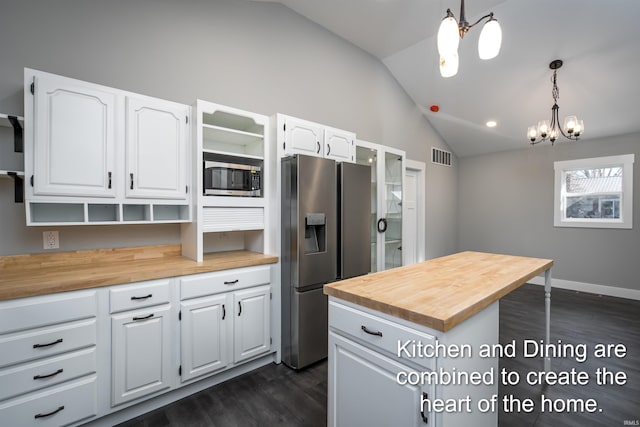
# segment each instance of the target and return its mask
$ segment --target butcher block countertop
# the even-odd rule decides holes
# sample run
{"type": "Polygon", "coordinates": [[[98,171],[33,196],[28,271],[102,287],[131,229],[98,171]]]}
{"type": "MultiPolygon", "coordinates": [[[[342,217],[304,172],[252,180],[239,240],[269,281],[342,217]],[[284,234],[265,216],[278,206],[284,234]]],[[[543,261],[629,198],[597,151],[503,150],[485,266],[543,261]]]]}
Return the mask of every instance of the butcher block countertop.
{"type": "Polygon", "coordinates": [[[259,265],[277,263],[279,257],[246,251],[235,251],[205,254],[203,263],[199,263],[181,256],[181,244],[126,248],[106,249],[21,255],[0,257],[0,301],[9,299],[67,291],[130,283],[134,282],[259,265]]]}
{"type": "Polygon", "coordinates": [[[475,252],[463,252],[411,265],[406,266],[332,283],[324,286],[325,294],[444,332],[449,330],[511,292],[539,274],[552,267],[553,260],[475,252]]]}

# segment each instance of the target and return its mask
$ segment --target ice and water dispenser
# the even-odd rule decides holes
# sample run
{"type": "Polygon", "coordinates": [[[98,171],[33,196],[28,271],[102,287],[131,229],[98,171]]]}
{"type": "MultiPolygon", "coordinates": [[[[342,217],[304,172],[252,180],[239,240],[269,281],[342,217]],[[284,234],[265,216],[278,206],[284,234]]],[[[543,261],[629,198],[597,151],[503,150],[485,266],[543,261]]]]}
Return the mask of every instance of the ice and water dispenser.
{"type": "Polygon", "coordinates": [[[305,254],[318,253],[326,251],[326,215],[323,213],[309,213],[305,215],[305,227],[304,234],[305,232],[304,241],[305,243],[304,248],[305,254]]]}

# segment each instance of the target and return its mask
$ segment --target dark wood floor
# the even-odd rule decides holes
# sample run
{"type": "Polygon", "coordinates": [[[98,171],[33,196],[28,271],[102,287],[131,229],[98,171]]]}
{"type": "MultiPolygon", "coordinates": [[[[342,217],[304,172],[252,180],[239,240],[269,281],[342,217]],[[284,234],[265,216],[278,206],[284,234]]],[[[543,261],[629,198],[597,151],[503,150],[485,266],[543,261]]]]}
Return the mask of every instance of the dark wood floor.
{"type": "MultiPolygon", "coordinates": [[[[554,289],[552,296],[552,343],[586,344],[591,353],[596,343],[624,343],[628,349],[625,358],[596,359],[590,355],[585,362],[580,363],[571,358],[554,358],[552,368],[558,371],[574,369],[590,372],[589,386],[535,386],[523,385],[499,387],[500,396],[512,395],[520,400],[530,398],[536,403],[536,411],[529,413],[499,413],[499,427],[623,426],[628,421],[637,423],[640,418],[640,301],[634,301],[554,289]],[[596,398],[601,412],[592,413],[541,413],[539,403],[542,394],[551,399],[596,398]],[[595,370],[603,366],[613,371],[625,371],[628,377],[627,385],[599,386],[595,384],[595,370]]],[[[305,427],[326,426],[327,364],[323,362],[299,372],[292,371],[283,365],[267,366],[124,423],[119,427],[236,426],[296,426],[305,427]]],[[[544,336],[544,303],[542,286],[525,285],[500,301],[500,342],[505,345],[515,339],[519,344],[524,339],[541,340],[544,336]]],[[[517,358],[501,358],[499,367],[518,372],[523,379],[528,371],[542,370],[543,360],[536,358],[523,358],[520,350],[517,358]]]]}

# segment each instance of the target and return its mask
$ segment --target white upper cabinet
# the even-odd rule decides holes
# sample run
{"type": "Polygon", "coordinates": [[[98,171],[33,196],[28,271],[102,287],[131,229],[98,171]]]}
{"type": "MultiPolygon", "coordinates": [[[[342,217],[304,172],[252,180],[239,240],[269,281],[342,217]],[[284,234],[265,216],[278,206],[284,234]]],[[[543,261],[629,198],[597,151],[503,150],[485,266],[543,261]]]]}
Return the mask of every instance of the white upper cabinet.
{"type": "Polygon", "coordinates": [[[189,123],[191,112],[190,106],[65,77],[24,68],[25,98],[24,155],[25,169],[25,204],[27,225],[66,225],[167,222],[191,222],[191,184],[192,158],[189,123]]]}
{"type": "Polygon", "coordinates": [[[284,133],[283,149],[285,154],[303,154],[324,157],[324,149],[323,128],[321,125],[303,120],[287,117],[283,125],[284,133]]]}
{"type": "Polygon", "coordinates": [[[324,156],[338,161],[351,162],[355,162],[355,141],[356,137],[355,133],[332,128],[326,127],[324,131],[324,156]]]}
{"type": "Polygon", "coordinates": [[[277,119],[278,150],[280,153],[280,157],[289,155],[298,154],[329,158],[338,161],[355,163],[355,148],[356,134],[352,132],[341,130],[316,123],[284,115],[278,114],[277,119]]]}
{"type": "Polygon", "coordinates": [[[186,172],[188,170],[187,159],[187,122],[189,114],[189,106],[153,99],[127,96],[126,101],[126,184],[125,189],[127,197],[177,199],[187,199],[186,172]]]}
{"type": "Polygon", "coordinates": [[[78,81],[51,75],[38,75],[34,82],[34,119],[37,124],[34,130],[33,163],[34,173],[34,195],[61,195],[97,197],[115,197],[115,173],[116,125],[115,121],[117,97],[115,93],[111,93],[97,89],[78,81]]]}

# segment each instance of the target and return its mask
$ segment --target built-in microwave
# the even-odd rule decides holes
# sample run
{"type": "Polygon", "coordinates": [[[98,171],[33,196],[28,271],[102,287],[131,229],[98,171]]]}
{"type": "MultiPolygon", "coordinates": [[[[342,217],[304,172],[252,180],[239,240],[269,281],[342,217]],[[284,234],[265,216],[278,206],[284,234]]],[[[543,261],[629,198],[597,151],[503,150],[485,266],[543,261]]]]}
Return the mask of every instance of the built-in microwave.
{"type": "Polygon", "coordinates": [[[245,164],[236,164],[205,160],[203,173],[204,177],[204,195],[224,195],[237,196],[262,197],[262,172],[261,167],[245,164]]]}

